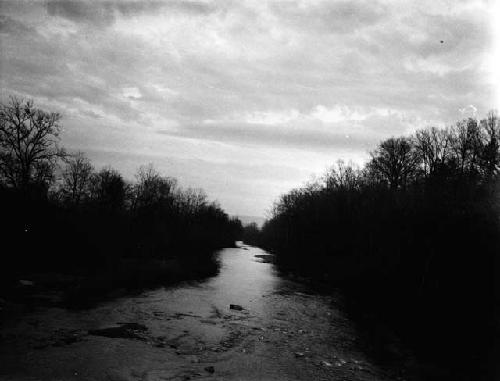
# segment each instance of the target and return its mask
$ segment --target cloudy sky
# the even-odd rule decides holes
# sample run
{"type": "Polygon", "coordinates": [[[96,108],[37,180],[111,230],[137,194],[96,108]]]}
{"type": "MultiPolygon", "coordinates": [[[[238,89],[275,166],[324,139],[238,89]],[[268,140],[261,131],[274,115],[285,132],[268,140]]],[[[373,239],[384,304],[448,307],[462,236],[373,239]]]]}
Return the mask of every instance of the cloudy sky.
{"type": "Polygon", "coordinates": [[[0,1],[0,95],[3,102],[12,94],[32,98],[41,107],[64,114],[63,145],[72,150],[84,150],[97,166],[112,165],[131,179],[138,165],[152,162],[164,174],[177,177],[184,186],[201,187],[231,214],[264,215],[278,195],[310,179],[313,173],[320,174],[339,157],[361,163],[379,140],[430,125],[445,125],[465,116],[481,115],[498,106],[498,76],[492,63],[499,59],[492,16],[499,9],[490,1],[403,1],[223,1],[0,1]]]}

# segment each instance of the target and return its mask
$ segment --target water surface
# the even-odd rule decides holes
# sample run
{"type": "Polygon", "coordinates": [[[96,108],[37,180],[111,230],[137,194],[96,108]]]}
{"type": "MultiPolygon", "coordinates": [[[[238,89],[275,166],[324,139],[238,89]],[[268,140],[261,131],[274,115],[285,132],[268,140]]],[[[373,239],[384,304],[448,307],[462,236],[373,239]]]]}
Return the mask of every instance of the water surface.
{"type": "Polygon", "coordinates": [[[159,288],[136,296],[119,298],[82,311],[72,311],[60,308],[40,308],[15,321],[5,321],[1,328],[0,357],[0,380],[194,380],[199,379],[222,380],[372,380],[395,379],[368,359],[358,348],[359,339],[352,325],[339,308],[336,297],[312,294],[303,286],[280,276],[272,265],[254,256],[267,254],[258,248],[242,245],[237,248],[224,249],[218,254],[221,265],[219,275],[202,282],[186,283],[174,288],[159,288]],[[106,337],[112,327],[130,327],[123,337],[106,337]],[[244,310],[229,309],[230,304],[240,305],[244,310]]]}

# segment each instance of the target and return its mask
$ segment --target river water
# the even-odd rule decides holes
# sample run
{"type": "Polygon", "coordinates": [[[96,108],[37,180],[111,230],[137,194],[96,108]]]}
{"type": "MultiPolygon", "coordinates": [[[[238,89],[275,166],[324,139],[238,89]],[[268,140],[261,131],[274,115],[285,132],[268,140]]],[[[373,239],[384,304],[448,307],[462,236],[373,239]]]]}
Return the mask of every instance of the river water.
{"type": "Polygon", "coordinates": [[[218,255],[221,267],[218,275],[202,282],[182,284],[174,288],[160,288],[137,295],[119,298],[86,310],[73,311],[60,308],[41,308],[25,314],[22,318],[5,322],[1,327],[0,356],[0,380],[149,380],[372,380],[403,379],[373,363],[359,348],[359,339],[355,329],[342,312],[336,297],[311,293],[303,286],[280,276],[272,265],[255,256],[268,254],[257,248],[241,245],[236,248],[223,249],[218,255]],[[229,308],[231,304],[240,305],[242,310],[229,308]]]}

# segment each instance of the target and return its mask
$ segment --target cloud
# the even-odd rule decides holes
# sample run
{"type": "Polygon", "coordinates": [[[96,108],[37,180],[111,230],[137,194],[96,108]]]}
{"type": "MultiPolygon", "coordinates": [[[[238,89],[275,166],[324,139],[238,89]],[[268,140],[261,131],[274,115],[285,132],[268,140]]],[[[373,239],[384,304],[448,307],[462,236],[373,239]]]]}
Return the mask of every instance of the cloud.
{"type": "Polygon", "coordinates": [[[108,3],[95,2],[91,4],[79,1],[71,1],[55,0],[47,2],[47,11],[49,15],[62,17],[75,22],[81,22],[90,23],[99,26],[103,26],[111,24],[115,20],[114,8],[108,3]]]}
{"type": "Polygon", "coordinates": [[[345,149],[367,149],[374,140],[361,136],[353,136],[343,133],[338,133],[321,130],[305,130],[275,129],[272,125],[260,124],[222,124],[211,126],[201,124],[201,125],[186,127],[176,131],[168,130],[158,130],[158,133],[172,136],[185,137],[189,137],[198,139],[258,146],[269,146],[273,147],[329,150],[342,148],[345,149]]]}
{"type": "Polygon", "coordinates": [[[463,117],[477,117],[477,108],[473,105],[469,105],[465,107],[458,110],[463,117]]]}
{"type": "Polygon", "coordinates": [[[1,34],[14,36],[19,34],[28,32],[32,32],[32,29],[28,27],[23,23],[19,21],[5,15],[0,15],[0,32],[1,34]]]}
{"type": "Polygon", "coordinates": [[[98,27],[103,27],[112,25],[118,16],[131,17],[150,13],[158,12],[165,8],[169,12],[178,12],[196,15],[197,14],[203,15],[211,12],[216,8],[209,3],[194,1],[162,1],[146,0],[142,1],[136,0],[113,1],[107,0],[102,1],[98,0],[91,1],[73,0],[51,0],[46,3],[48,15],[62,17],[77,23],[89,24],[98,27]]]}
{"type": "Polygon", "coordinates": [[[285,1],[274,3],[272,6],[273,12],[284,20],[286,24],[291,27],[312,30],[319,33],[352,33],[356,30],[369,27],[375,24],[387,15],[387,8],[379,2],[375,1],[357,1],[357,2],[341,0],[341,1],[285,1]]]}
{"type": "Polygon", "coordinates": [[[375,108],[354,110],[344,105],[335,105],[330,108],[318,104],[306,113],[300,113],[295,110],[256,113],[237,115],[221,120],[206,120],[200,123],[186,124],[166,129],[158,129],[156,132],[163,135],[259,147],[280,147],[286,149],[297,149],[321,151],[326,152],[333,150],[357,152],[366,152],[377,144],[383,137],[402,135],[423,127],[428,122],[411,115],[407,115],[391,109],[375,108]]]}
{"type": "Polygon", "coordinates": [[[324,122],[331,123],[335,123],[345,121],[361,121],[366,119],[368,115],[353,111],[348,108],[348,107],[336,105],[334,108],[329,109],[322,105],[317,105],[312,114],[313,117],[318,119],[324,122]]]}
{"type": "MultiPolygon", "coordinates": [[[[180,161],[203,155],[218,158],[205,161],[228,169],[227,162],[251,160],[261,162],[262,158],[281,167],[300,168],[300,173],[290,174],[291,182],[304,180],[305,173],[318,171],[342,155],[362,158],[381,139],[410,132],[427,124],[448,124],[461,117],[461,110],[472,104],[480,117],[490,109],[496,86],[491,80],[490,69],[484,62],[489,56],[493,38],[490,28],[490,3],[475,0],[456,2],[434,0],[330,1],[176,1],[50,1],[44,2],[2,2],[0,8],[0,84],[2,101],[11,93],[33,98],[39,105],[62,112],[67,130],[62,139],[77,148],[100,147],[107,152],[126,149],[131,156],[150,149],[156,152],[155,160],[175,158],[178,167],[189,172],[189,166],[181,166],[180,161]]],[[[255,168],[255,176],[248,170],[226,172],[247,187],[259,187],[259,205],[263,205],[264,184],[268,184],[270,198],[283,188],[255,168]]],[[[215,194],[236,201],[205,177],[197,185],[209,184],[215,194]]],[[[222,169],[216,175],[224,177],[222,169]]],[[[248,210],[241,214],[255,214],[248,210]]]]}

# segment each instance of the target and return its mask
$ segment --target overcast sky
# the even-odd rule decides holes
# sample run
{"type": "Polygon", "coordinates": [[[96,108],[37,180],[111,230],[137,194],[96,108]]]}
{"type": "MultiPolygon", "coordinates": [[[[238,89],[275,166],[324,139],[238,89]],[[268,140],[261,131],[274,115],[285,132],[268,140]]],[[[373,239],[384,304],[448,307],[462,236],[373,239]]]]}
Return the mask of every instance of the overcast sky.
{"type": "Polygon", "coordinates": [[[164,174],[177,177],[183,186],[202,187],[231,214],[264,216],[278,195],[320,174],[339,157],[361,163],[379,140],[430,125],[444,125],[468,115],[483,116],[488,110],[498,107],[496,87],[499,78],[493,70],[495,60],[492,1],[313,1],[90,1],[15,1],[0,2],[0,78],[2,102],[12,94],[34,99],[38,106],[64,114],[62,144],[70,149],[85,151],[98,167],[110,164],[131,179],[138,165],[152,162],[164,174]]]}

